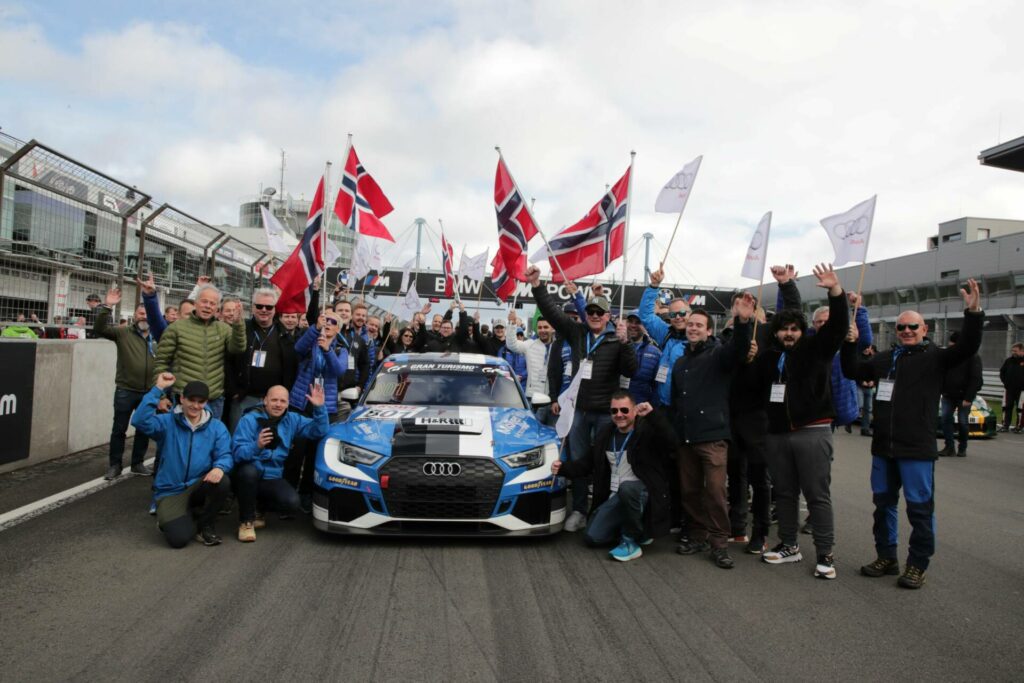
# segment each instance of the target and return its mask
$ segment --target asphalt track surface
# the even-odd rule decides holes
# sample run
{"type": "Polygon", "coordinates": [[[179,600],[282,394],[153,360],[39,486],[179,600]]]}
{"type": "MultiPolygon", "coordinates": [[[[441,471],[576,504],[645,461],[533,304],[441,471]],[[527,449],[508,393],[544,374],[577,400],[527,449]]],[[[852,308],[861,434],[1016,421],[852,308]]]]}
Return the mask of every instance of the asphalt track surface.
{"type": "MultiPolygon", "coordinates": [[[[860,564],[873,559],[867,439],[839,434],[833,476],[838,580],[814,580],[812,562],[770,567],[734,548],[735,570],[719,570],[705,557],[679,557],[670,538],[659,539],[639,560],[622,565],[583,545],[579,535],[563,533],[551,539],[495,540],[354,539],[320,534],[304,519],[279,522],[273,514],[253,545],[236,542],[234,518],[219,519],[225,544],[210,549],[194,543],[179,552],[166,547],[147,513],[149,478],[132,477],[0,532],[0,681],[101,680],[823,680],[1020,680],[1024,600],[1024,436],[1002,435],[993,442],[973,442],[967,459],[943,459],[937,463],[938,551],[922,591],[898,589],[894,577],[867,580],[856,573],[860,564]]],[[[101,452],[0,476],[0,513],[101,474],[105,465],[101,452]]],[[[901,549],[908,531],[901,511],[901,549]]],[[[803,536],[804,551],[811,555],[810,537],[803,536]]]]}

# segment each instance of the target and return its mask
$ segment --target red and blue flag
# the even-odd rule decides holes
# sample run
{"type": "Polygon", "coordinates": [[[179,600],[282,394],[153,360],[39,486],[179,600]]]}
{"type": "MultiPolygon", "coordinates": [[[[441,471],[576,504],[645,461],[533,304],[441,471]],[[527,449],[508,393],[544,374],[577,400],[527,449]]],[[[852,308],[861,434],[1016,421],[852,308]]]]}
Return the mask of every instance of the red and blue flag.
{"type": "Polygon", "coordinates": [[[276,309],[277,313],[305,313],[309,304],[311,283],[324,271],[324,251],[326,235],[322,229],[324,198],[324,181],[323,176],[318,185],[311,204],[305,229],[301,239],[286,261],[281,265],[270,279],[271,283],[280,290],[276,309]]]}
{"type": "Polygon", "coordinates": [[[495,180],[494,198],[499,238],[499,246],[498,253],[504,262],[506,275],[516,280],[525,281],[526,259],[526,250],[529,241],[538,231],[524,198],[505,164],[503,157],[499,157],[495,180]]]}
{"type": "Polygon", "coordinates": [[[334,208],[334,212],[343,223],[357,233],[394,242],[394,238],[380,219],[389,214],[394,209],[376,182],[360,163],[354,147],[350,146],[334,208]]]}

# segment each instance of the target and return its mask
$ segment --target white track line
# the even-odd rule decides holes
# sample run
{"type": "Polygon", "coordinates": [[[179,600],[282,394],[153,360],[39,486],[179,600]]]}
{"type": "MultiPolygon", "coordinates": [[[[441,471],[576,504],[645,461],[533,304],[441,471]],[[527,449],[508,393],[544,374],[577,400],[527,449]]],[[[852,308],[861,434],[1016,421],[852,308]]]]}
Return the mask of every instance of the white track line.
{"type": "MultiPolygon", "coordinates": [[[[101,477],[20,507],[0,515],[0,531],[3,531],[23,522],[59,508],[64,505],[129,479],[132,475],[123,475],[108,481],[101,477]]],[[[150,458],[144,462],[147,466],[152,465],[154,458],[150,458]]]]}

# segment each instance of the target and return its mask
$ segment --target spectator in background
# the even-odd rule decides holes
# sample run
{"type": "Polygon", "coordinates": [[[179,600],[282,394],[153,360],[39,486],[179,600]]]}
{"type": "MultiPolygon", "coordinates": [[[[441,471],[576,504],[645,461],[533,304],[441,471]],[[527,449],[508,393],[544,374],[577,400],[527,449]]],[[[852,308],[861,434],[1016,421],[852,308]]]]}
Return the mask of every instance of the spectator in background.
{"type": "MultiPolygon", "coordinates": [[[[873,435],[873,431],[871,426],[873,414],[873,407],[875,388],[875,382],[872,380],[866,380],[859,383],[860,392],[861,414],[861,420],[860,435],[869,437],[873,435]]],[[[865,358],[869,358],[877,353],[877,348],[872,344],[863,350],[862,354],[865,358]]]]}
{"type": "Polygon", "coordinates": [[[177,321],[179,317],[179,307],[172,305],[168,305],[164,310],[164,317],[168,324],[177,321]]]}
{"type": "MultiPolygon", "coordinates": [[[[941,425],[945,442],[943,450],[937,454],[941,457],[957,456],[966,457],[969,434],[969,417],[974,400],[983,385],[982,362],[979,354],[975,354],[966,361],[947,369],[943,378],[941,404],[941,425]],[[959,445],[954,442],[954,412],[956,416],[957,431],[956,440],[959,445]]],[[[960,333],[955,332],[950,335],[947,348],[955,347],[959,341],[960,333]]]]}
{"type": "Polygon", "coordinates": [[[1003,363],[1000,369],[1000,379],[1004,387],[1004,392],[1002,424],[998,430],[1004,432],[1009,431],[1012,421],[1013,411],[1017,409],[1017,425],[1014,431],[1021,434],[1023,422],[1019,405],[1021,394],[1024,389],[1024,343],[1017,342],[1011,346],[1011,355],[1003,363]]]}
{"type": "MultiPolygon", "coordinates": [[[[487,337],[477,336],[477,342],[486,354],[503,358],[512,368],[521,385],[525,388],[527,384],[528,366],[524,355],[515,349],[514,338],[507,340],[505,327],[503,323],[497,321],[492,328],[493,334],[487,337]],[[509,341],[514,342],[510,346],[509,341]]],[[[515,322],[514,313],[509,316],[510,326],[514,328],[515,322]]]]}
{"type": "Polygon", "coordinates": [[[195,309],[189,317],[180,319],[168,327],[161,337],[156,360],[156,373],[166,372],[173,367],[176,371],[176,389],[182,389],[187,382],[200,381],[207,385],[209,392],[207,407],[214,417],[220,419],[223,411],[224,399],[226,358],[228,354],[240,354],[246,351],[245,326],[241,319],[230,325],[215,319],[221,296],[220,291],[211,284],[200,285],[195,309]]]}
{"type": "Polygon", "coordinates": [[[661,350],[646,333],[641,321],[638,311],[633,310],[626,317],[629,340],[635,350],[637,359],[637,370],[633,377],[620,383],[620,385],[625,385],[635,402],[639,404],[647,402],[656,408],[659,402],[657,394],[655,378],[660,364],[661,350]]]}
{"type": "MultiPolygon", "coordinates": [[[[845,427],[847,434],[851,432],[851,424],[858,418],[857,382],[845,377],[842,372],[839,354],[837,352],[832,362],[831,375],[831,387],[833,407],[836,415],[833,421],[833,427],[845,427]]],[[[847,295],[851,307],[855,312],[855,322],[859,333],[858,350],[862,351],[872,345],[873,338],[867,311],[861,304],[861,296],[850,291],[847,295]]],[[[829,319],[829,306],[821,306],[812,313],[812,324],[807,335],[814,335],[829,319]]]]}
{"type": "Polygon", "coordinates": [[[86,332],[86,338],[93,339],[98,337],[94,330],[96,314],[96,309],[102,302],[101,297],[95,293],[89,293],[86,298],[86,303],[88,310],[83,326],[90,328],[86,332]]]}
{"type": "Polygon", "coordinates": [[[278,318],[280,324],[284,331],[284,337],[290,339],[293,345],[301,331],[299,327],[300,319],[300,314],[296,313],[281,313],[278,318]]]}
{"type": "Polygon", "coordinates": [[[180,404],[171,412],[157,415],[156,409],[161,397],[177,382],[174,374],[162,373],[157,376],[155,386],[146,393],[132,421],[134,427],[155,440],[162,453],[162,462],[154,481],[158,526],[173,549],[184,547],[194,535],[199,543],[210,546],[222,543],[214,527],[218,511],[230,492],[230,480],[226,474],[232,468],[231,439],[223,423],[215,419],[208,408],[209,388],[199,380],[187,383],[182,390],[180,404]]]}
{"type": "Polygon", "coordinates": [[[195,300],[187,298],[178,303],[178,319],[185,319],[189,317],[195,308],[195,300]]]}
{"type": "MultiPolygon", "coordinates": [[[[526,360],[526,383],[524,388],[528,398],[532,401],[535,395],[547,395],[553,402],[558,396],[551,396],[549,386],[547,369],[549,357],[553,347],[554,330],[544,317],[538,317],[537,322],[537,338],[529,340],[510,339],[505,343],[508,349],[526,360]]],[[[548,404],[533,407],[535,415],[542,424],[553,426],[555,421],[548,404]]],[[[508,316],[509,323],[514,325],[515,314],[513,310],[508,316]]]]}
{"type": "Polygon", "coordinates": [[[32,326],[24,324],[24,315],[20,315],[18,322],[6,325],[0,337],[9,338],[37,339],[38,335],[32,326]]]}

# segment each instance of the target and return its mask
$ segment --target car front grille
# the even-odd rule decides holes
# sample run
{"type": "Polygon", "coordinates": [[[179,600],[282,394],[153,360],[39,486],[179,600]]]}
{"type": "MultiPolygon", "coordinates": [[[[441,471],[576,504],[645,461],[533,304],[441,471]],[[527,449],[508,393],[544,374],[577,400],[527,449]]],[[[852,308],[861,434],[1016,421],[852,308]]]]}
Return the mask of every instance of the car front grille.
{"type": "Polygon", "coordinates": [[[504,478],[503,472],[493,460],[483,458],[423,457],[395,457],[381,468],[380,476],[388,476],[387,488],[383,489],[385,503],[391,516],[414,519],[483,519],[491,516],[500,493],[504,478]],[[453,476],[432,476],[423,472],[425,463],[458,464],[462,472],[453,476]]]}

